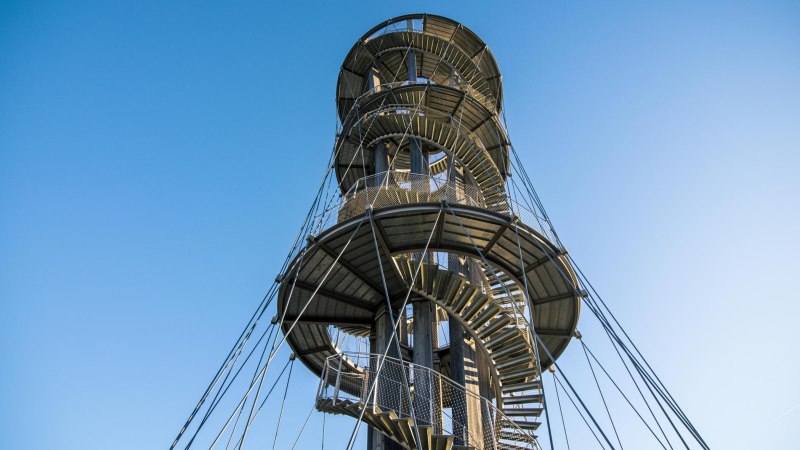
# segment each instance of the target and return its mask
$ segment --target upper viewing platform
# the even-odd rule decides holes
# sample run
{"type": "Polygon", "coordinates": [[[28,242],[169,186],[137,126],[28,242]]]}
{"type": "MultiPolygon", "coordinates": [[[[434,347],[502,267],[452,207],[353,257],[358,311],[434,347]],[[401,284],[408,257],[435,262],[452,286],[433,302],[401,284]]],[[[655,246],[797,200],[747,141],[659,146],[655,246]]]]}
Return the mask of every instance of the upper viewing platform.
{"type": "Polygon", "coordinates": [[[340,119],[344,119],[360,96],[385,84],[407,81],[412,83],[435,84],[457,87],[479,101],[493,113],[499,113],[502,107],[502,84],[500,71],[493,56],[484,42],[473,32],[461,24],[445,17],[427,14],[410,14],[387,20],[365,33],[352,48],[343,62],[337,85],[337,107],[340,119]],[[409,75],[409,67],[417,73],[409,75]],[[415,61],[406,61],[410,54],[415,61]]]}
{"type": "Polygon", "coordinates": [[[509,140],[500,114],[502,106],[502,80],[496,61],[485,43],[472,31],[455,21],[435,15],[411,14],[388,20],[371,29],[359,39],[347,55],[341,68],[337,85],[337,108],[340,125],[334,155],[334,168],[342,193],[348,192],[359,180],[387,170],[402,170],[433,175],[457,172],[485,190],[503,191],[509,167],[509,140]]]}

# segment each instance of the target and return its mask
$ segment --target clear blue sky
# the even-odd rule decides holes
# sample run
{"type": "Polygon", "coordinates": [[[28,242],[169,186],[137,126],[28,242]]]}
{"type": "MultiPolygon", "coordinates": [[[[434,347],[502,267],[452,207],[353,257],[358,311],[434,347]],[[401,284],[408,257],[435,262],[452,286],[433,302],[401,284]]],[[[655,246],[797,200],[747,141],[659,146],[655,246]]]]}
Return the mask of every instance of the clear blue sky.
{"type": "MultiPolygon", "coordinates": [[[[302,2],[34,2],[5,0],[0,9],[0,447],[11,449],[165,449],[278,270],[314,194],[334,141],[334,86],[340,63],[355,40],[377,22],[402,13],[423,11],[450,16],[475,30],[491,47],[503,72],[510,133],[565,244],[604,295],[713,448],[795,448],[800,419],[800,353],[796,344],[800,299],[797,288],[800,208],[800,4],[793,2],[748,2],[512,3],[491,7],[485,2],[322,2],[318,5],[302,2]]],[[[292,437],[311,405],[316,381],[299,365],[291,388],[297,403],[287,414],[292,437]]],[[[319,420],[315,416],[307,448],[318,448],[319,420]]],[[[334,422],[345,436],[352,420],[334,422]]],[[[273,420],[265,416],[258,427],[269,432],[273,420]]],[[[580,325],[592,340],[592,326],[580,325]]]]}

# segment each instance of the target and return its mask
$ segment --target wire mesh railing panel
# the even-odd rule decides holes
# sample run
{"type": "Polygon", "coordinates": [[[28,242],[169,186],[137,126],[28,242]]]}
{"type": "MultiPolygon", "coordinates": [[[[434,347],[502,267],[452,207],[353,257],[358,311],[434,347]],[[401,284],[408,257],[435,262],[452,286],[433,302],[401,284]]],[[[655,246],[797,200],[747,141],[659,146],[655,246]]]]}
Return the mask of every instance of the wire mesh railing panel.
{"type": "Polygon", "coordinates": [[[344,197],[338,212],[338,220],[341,222],[364,213],[368,205],[375,209],[403,204],[426,203],[438,203],[442,201],[486,208],[482,193],[478,187],[467,185],[463,182],[446,180],[433,176],[396,171],[388,171],[360,179],[344,197]]]}
{"type": "Polygon", "coordinates": [[[332,226],[366,213],[368,207],[375,209],[402,205],[446,202],[452,204],[464,205],[490,209],[505,215],[514,215],[525,225],[539,233],[556,246],[561,247],[556,235],[549,221],[521,204],[507,197],[502,210],[497,210],[486,203],[485,194],[479,187],[456,180],[446,180],[441,177],[391,170],[359,179],[345,195],[315,216],[314,232],[319,233],[332,226]]]}
{"type": "Polygon", "coordinates": [[[334,405],[345,400],[362,406],[375,413],[393,413],[397,419],[414,419],[417,426],[431,427],[433,434],[449,435],[454,437],[454,444],[489,450],[506,448],[525,449],[539,449],[535,436],[521,429],[498,408],[492,400],[482,397],[471,390],[429,368],[374,354],[362,355],[335,355],[327,358],[318,394],[318,403],[326,399],[334,405]],[[345,360],[355,358],[367,363],[354,370],[345,360]],[[358,388],[343,390],[344,385],[358,388]]]}

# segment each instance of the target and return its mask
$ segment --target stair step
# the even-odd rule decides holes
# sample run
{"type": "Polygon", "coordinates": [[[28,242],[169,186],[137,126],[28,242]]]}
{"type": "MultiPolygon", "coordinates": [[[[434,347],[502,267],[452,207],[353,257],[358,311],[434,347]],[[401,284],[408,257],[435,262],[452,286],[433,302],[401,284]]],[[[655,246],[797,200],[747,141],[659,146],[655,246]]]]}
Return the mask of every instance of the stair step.
{"type": "Polygon", "coordinates": [[[432,435],[432,450],[452,450],[453,446],[454,438],[452,435],[432,435]]]}
{"type": "Polygon", "coordinates": [[[413,422],[411,418],[397,418],[391,420],[400,431],[400,435],[398,437],[407,443],[408,443],[409,447],[416,447],[415,441],[414,437],[413,422]]]}
{"type": "Polygon", "coordinates": [[[389,435],[398,439],[402,438],[402,433],[399,427],[393,420],[397,418],[397,414],[392,411],[383,412],[376,414],[377,419],[383,424],[383,429],[385,433],[389,435]]]}
{"type": "Polygon", "coordinates": [[[513,423],[518,427],[523,430],[536,430],[541,424],[541,422],[531,421],[522,421],[512,420],[513,423]]]}
{"type": "Polygon", "coordinates": [[[519,352],[525,351],[529,347],[527,342],[523,339],[519,339],[504,346],[502,346],[491,353],[492,357],[496,360],[503,357],[519,352]]]}
{"type": "Polygon", "coordinates": [[[478,329],[491,319],[497,316],[500,312],[501,308],[495,304],[490,303],[480,314],[476,316],[471,325],[472,329],[478,329]]]}
{"type": "Polygon", "coordinates": [[[482,340],[486,341],[496,333],[501,330],[507,325],[512,322],[512,319],[507,316],[497,319],[480,331],[478,333],[482,340]]]}
{"type": "Polygon", "coordinates": [[[432,445],[433,427],[429,425],[418,425],[418,432],[420,436],[422,450],[432,450],[432,445]]]}
{"type": "Polygon", "coordinates": [[[425,265],[424,269],[423,286],[423,290],[428,293],[433,293],[433,288],[434,282],[439,271],[438,265],[429,263],[425,265]]]}
{"type": "Polygon", "coordinates": [[[530,416],[534,416],[538,417],[542,412],[543,408],[539,407],[533,408],[504,408],[503,411],[504,414],[509,417],[530,416]]]}
{"type": "Polygon", "coordinates": [[[528,395],[522,395],[510,397],[503,397],[502,401],[504,405],[516,405],[528,403],[541,403],[542,399],[542,394],[530,394],[528,395]]]}
{"type": "Polygon", "coordinates": [[[479,291],[475,288],[467,284],[459,293],[456,297],[455,301],[452,306],[453,311],[460,315],[465,305],[479,294],[479,291]]]}
{"type": "Polygon", "coordinates": [[[447,305],[451,305],[455,302],[455,298],[462,288],[467,281],[466,279],[460,276],[456,276],[454,275],[451,279],[451,281],[448,285],[442,298],[443,303],[447,305]]]}
{"type": "Polygon", "coordinates": [[[533,390],[541,388],[540,380],[537,379],[532,381],[523,383],[514,383],[504,384],[502,388],[503,393],[507,393],[525,391],[533,390]]]}
{"type": "Polygon", "coordinates": [[[500,377],[504,384],[509,381],[517,379],[524,379],[530,377],[536,376],[536,368],[522,368],[520,369],[516,369],[501,373],[500,372],[500,377]]]}
{"type": "Polygon", "coordinates": [[[491,291],[492,297],[498,302],[508,303],[513,302],[521,302],[524,298],[521,292],[515,292],[511,291],[510,294],[503,289],[499,290],[495,290],[491,291]]]}
{"type": "Polygon", "coordinates": [[[501,443],[501,445],[507,446],[529,441],[531,436],[526,435],[524,431],[516,430],[514,431],[508,431],[502,430],[498,433],[497,438],[499,440],[506,441],[501,443]],[[509,444],[508,441],[515,443],[513,444],[509,444]]]}
{"type": "Polygon", "coordinates": [[[527,443],[536,438],[525,431],[518,429],[504,429],[499,431],[498,438],[507,441],[511,441],[517,443],[527,443]]]}
{"type": "Polygon", "coordinates": [[[480,292],[480,295],[476,296],[473,300],[461,314],[464,319],[468,321],[475,317],[482,308],[490,301],[490,297],[480,292]]]}
{"type": "Polygon", "coordinates": [[[431,293],[436,297],[440,299],[444,299],[447,291],[451,284],[451,280],[454,275],[454,273],[450,271],[440,270],[437,276],[434,288],[434,292],[431,293]]]}
{"type": "Polygon", "coordinates": [[[489,340],[485,342],[486,347],[491,350],[496,348],[500,345],[506,342],[518,333],[518,329],[512,328],[505,328],[505,329],[489,340]]]}
{"type": "Polygon", "coordinates": [[[511,368],[521,365],[527,365],[523,368],[531,368],[530,365],[533,362],[530,354],[522,354],[521,356],[517,356],[498,363],[496,365],[498,371],[505,371],[511,368]]]}
{"type": "MultiPolygon", "coordinates": [[[[359,402],[360,403],[355,403],[346,407],[347,410],[352,416],[357,417],[359,416],[363,408],[363,404],[359,402]]],[[[368,412],[370,411],[366,411],[364,415],[365,419],[372,417],[374,419],[373,415],[368,412]]]]}

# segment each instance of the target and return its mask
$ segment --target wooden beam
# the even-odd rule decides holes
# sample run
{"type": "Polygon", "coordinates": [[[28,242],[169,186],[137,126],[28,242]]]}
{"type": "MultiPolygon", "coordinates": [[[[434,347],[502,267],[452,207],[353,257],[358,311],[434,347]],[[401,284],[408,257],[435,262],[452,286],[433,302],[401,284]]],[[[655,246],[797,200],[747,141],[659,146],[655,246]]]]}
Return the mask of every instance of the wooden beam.
{"type": "Polygon", "coordinates": [[[444,223],[445,221],[443,215],[443,208],[442,208],[438,217],[436,229],[434,231],[434,238],[436,248],[439,248],[441,245],[441,239],[442,241],[444,223]]]}
{"type": "Polygon", "coordinates": [[[502,236],[509,227],[509,223],[504,223],[498,230],[495,234],[486,245],[482,251],[485,256],[492,248],[496,243],[502,236]]]}
{"type": "MultiPolygon", "coordinates": [[[[383,295],[383,292],[379,285],[378,285],[364,275],[348,261],[341,257],[339,257],[338,264],[342,266],[378,294],[383,295]]],[[[332,258],[336,259],[338,255],[324,243],[318,243],[317,246],[325,253],[332,258]]]]}
{"type": "Polygon", "coordinates": [[[545,329],[547,328],[538,329],[534,328],[535,333],[540,336],[545,337],[555,337],[568,339],[572,337],[573,333],[569,330],[545,329]]]}
{"type": "Polygon", "coordinates": [[[540,298],[531,298],[531,302],[532,302],[534,306],[567,299],[573,298],[578,296],[578,294],[574,292],[568,292],[570,293],[558,294],[553,296],[540,298]]]}
{"type": "Polygon", "coordinates": [[[474,132],[483,125],[491,119],[493,117],[490,115],[488,115],[485,119],[480,122],[470,130],[470,132],[474,132]]]}
{"type": "Polygon", "coordinates": [[[295,353],[299,356],[305,356],[317,353],[328,350],[330,350],[333,348],[330,346],[317,346],[319,347],[315,347],[301,351],[295,353]]]}
{"type": "Polygon", "coordinates": [[[328,297],[364,311],[373,312],[374,308],[371,306],[366,304],[360,299],[319,287],[297,280],[293,284],[299,288],[313,293],[315,291],[319,294],[328,297]]]}
{"type": "Polygon", "coordinates": [[[484,46],[474,54],[471,57],[471,59],[473,59],[479,55],[486,50],[487,50],[488,46],[484,44],[484,46]]]}
{"type": "MultiPolygon", "coordinates": [[[[403,280],[402,275],[396,263],[386,242],[384,229],[379,221],[373,217],[371,217],[371,221],[379,248],[384,257],[389,261],[389,264],[395,275],[398,280],[403,280]]],[[[386,287],[389,292],[388,285],[387,287],[386,287]]]]}
{"type": "Polygon", "coordinates": [[[349,318],[343,320],[332,317],[309,315],[305,313],[299,317],[292,315],[287,315],[284,319],[284,323],[290,323],[295,322],[313,324],[333,325],[349,327],[350,326],[371,326],[373,321],[372,319],[353,319],[349,318]]]}
{"type": "Polygon", "coordinates": [[[554,262],[557,257],[558,259],[558,255],[544,255],[546,256],[529,265],[525,267],[525,274],[529,273],[539,267],[553,260],[554,262]]]}
{"type": "Polygon", "coordinates": [[[341,70],[352,74],[359,77],[364,78],[364,74],[360,74],[346,67],[342,66],[341,69],[341,70]]]}
{"type": "Polygon", "coordinates": [[[466,98],[467,94],[468,93],[464,92],[459,100],[456,104],[452,111],[451,116],[454,116],[458,110],[465,98],[466,98]]]}

